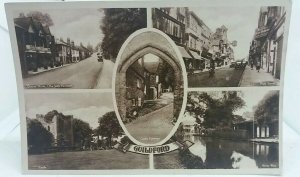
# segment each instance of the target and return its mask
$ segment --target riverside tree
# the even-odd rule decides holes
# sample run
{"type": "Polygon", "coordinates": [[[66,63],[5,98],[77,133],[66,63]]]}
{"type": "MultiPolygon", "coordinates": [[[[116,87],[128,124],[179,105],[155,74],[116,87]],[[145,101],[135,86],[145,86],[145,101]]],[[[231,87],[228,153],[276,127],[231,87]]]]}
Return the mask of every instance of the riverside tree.
{"type": "Polygon", "coordinates": [[[188,95],[186,111],[188,112],[196,118],[196,121],[206,128],[226,127],[230,127],[234,119],[234,112],[239,109],[243,107],[245,104],[244,100],[240,97],[242,96],[241,92],[233,91],[226,91],[222,92],[190,92],[188,95]]]}

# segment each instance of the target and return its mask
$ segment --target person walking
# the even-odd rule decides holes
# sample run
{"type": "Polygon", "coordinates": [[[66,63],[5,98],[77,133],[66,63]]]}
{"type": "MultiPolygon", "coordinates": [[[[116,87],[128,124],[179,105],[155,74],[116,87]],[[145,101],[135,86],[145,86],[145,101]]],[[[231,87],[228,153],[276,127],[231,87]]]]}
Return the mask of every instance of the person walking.
{"type": "Polygon", "coordinates": [[[261,62],[259,58],[260,57],[257,57],[256,62],[256,68],[257,72],[259,72],[261,67],[261,62]]]}

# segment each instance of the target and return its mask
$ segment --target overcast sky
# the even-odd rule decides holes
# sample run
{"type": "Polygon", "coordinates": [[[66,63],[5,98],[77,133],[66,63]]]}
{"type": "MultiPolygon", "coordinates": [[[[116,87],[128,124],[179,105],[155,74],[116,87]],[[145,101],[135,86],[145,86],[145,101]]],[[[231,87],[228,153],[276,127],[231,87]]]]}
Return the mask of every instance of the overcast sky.
{"type": "Polygon", "coordinates": [[[244,112],[253,112],[253,108],[258,105],[258,104],[268,93],[274,91],[266,90],[254,90],[256,91],[250,90],[246,90],[248,91],[242,91],[242,98],[243,98],[245,102],[245,106],[243,108],[236,111],[235,114],[239,115],[243,115],[244,112]]]}
{"type": "Polygon", "coordinates": [[[111,93],[31,93],[29,94],[25,94],[26,104],[26,111],[27,117],[32,118],[36,118],[36,114],[44,114],[44,115],[50,111],[55,110],[64,114],[65,115],[72,115],[76,118],[83,120],[89,123],[92,128],[96,128],[98,125],[98,118],[108,112],[113,110],[113,106],[111,93]]]}
{"type": "Polygon", "coordinates": [[[255,29],[258,24],[259,11],[260,7],[206,7],[202,8],[188,8],[193,11],[197,14],[199,18],[203,20],[206,25],[214,32],[217,30],[215,29],[223,25],[227,27],[229,32],[227,34],[229,41],[237,40],[237,47],[234,48],[235,56],[236,59],[240,59],[245,57],[248,55],[250,43],[253,37],[255,29]]]}
{"type": "MultiPolygon", "coordinates": [[[[53,21],[54,25],[50,27],[51,33],[57,38],[61,37],[66,41],[67,37],[70,37],[71,40],[74,40],[75,44],[79,45],[81,41],[85,46],[89,43],[94,47],[103,39],[103,34],[99,27],[101,20],[104,16],[103,11],[99,11],[97,8],[93,9],[43,9],[42,12],[44,13],[48,13],[51,17],[53,21]]],[[[30,10],[23,10],[22,12],[26,14],[31,11],[37,11],[35,8],[30,10]]],[[[15,12],[15,17],[19,17],[18,16],[20,12],[15,12]]]]}

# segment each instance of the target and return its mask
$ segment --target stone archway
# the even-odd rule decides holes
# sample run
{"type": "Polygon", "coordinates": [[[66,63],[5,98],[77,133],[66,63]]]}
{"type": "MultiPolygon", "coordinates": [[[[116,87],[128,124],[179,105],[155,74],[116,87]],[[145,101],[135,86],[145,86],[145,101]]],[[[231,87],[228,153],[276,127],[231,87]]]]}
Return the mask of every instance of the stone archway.
{"type": "Polygon", "coordinates": [[[121,56],[117,62],[118,66],[116,73],[115,84],[115,95],[119,114],[123,122],[126,121],[126,101],[127,103],[126,94],[126,72],[130,66],[140,58],[149,53],[157,56],[166,62],[171,66],[174,71],[174,109],[173,116],[177,119],[180,113],[183,101],[184,89],[183,73],[183,69],[180,62],[180,58],[176,54],[174,49],[170,43],[165,37],[158,33],[153,31],[148,31],[138,35],[131,40],[124,49],[121,56]]]}

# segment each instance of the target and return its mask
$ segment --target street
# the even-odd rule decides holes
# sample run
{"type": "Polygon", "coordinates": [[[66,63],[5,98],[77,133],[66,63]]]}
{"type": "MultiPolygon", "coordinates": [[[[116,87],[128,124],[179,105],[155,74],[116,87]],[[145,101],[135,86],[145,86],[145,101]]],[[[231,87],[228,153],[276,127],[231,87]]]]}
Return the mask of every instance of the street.
{"type": "Polygon", "coordinates": [[[233,68],[229,68],[229,66],[226,66],[226,67],[215,69],[215,72],[214,77],[209,78],[209,74],[208,71],[193,74],[193,75],[188,76],[188,86],[191,87],[236,87],[238,86],[244,70],[242,69],[237,70],[233,68]]]}
{"type": "Polygon", "coordinates": [[[113,68],[113,64],[110,60],[106,60],[102,63],[97,61],[97,56],[95,52],[92,56],[88,58],[77,63],[72,64],[67,66],[47,71],[30,76],[24,79],[24,83],[25,87],[29,85],[46,85],[53,84],[70,85],[71,88],[83,89],[100,88],[111,88],[111,80],[113,68]]]}
{"type": "MultiPolygon", "coordinates": [[[[173,103],[168,103],[167,105],[151,112],[142,116],[137,118],[137,119],[125,125],[129,133],[137,140],[143,143],[149,144],[153,144],[158,142],[164,139],[170,132],[173,126],[171,122],[172,122],[173,116],[173,107],[174,107],[173,103]]],[[[156,101],[159,102],[163,102],[160,100],[156,101]]]]}
{"type": "Polygon", "coordinates": [[[107,169],[105,170],[114,169],[149,169],[149,160],[148,155],[144,155],[132,153],[129,152],[125,153],[119,151],[115,149],[109,150],[85,151],[64,152],[60,152],[44,154],[36,155],[28,155],[28,168],[34,170],[96,170],[107,169]]]}

